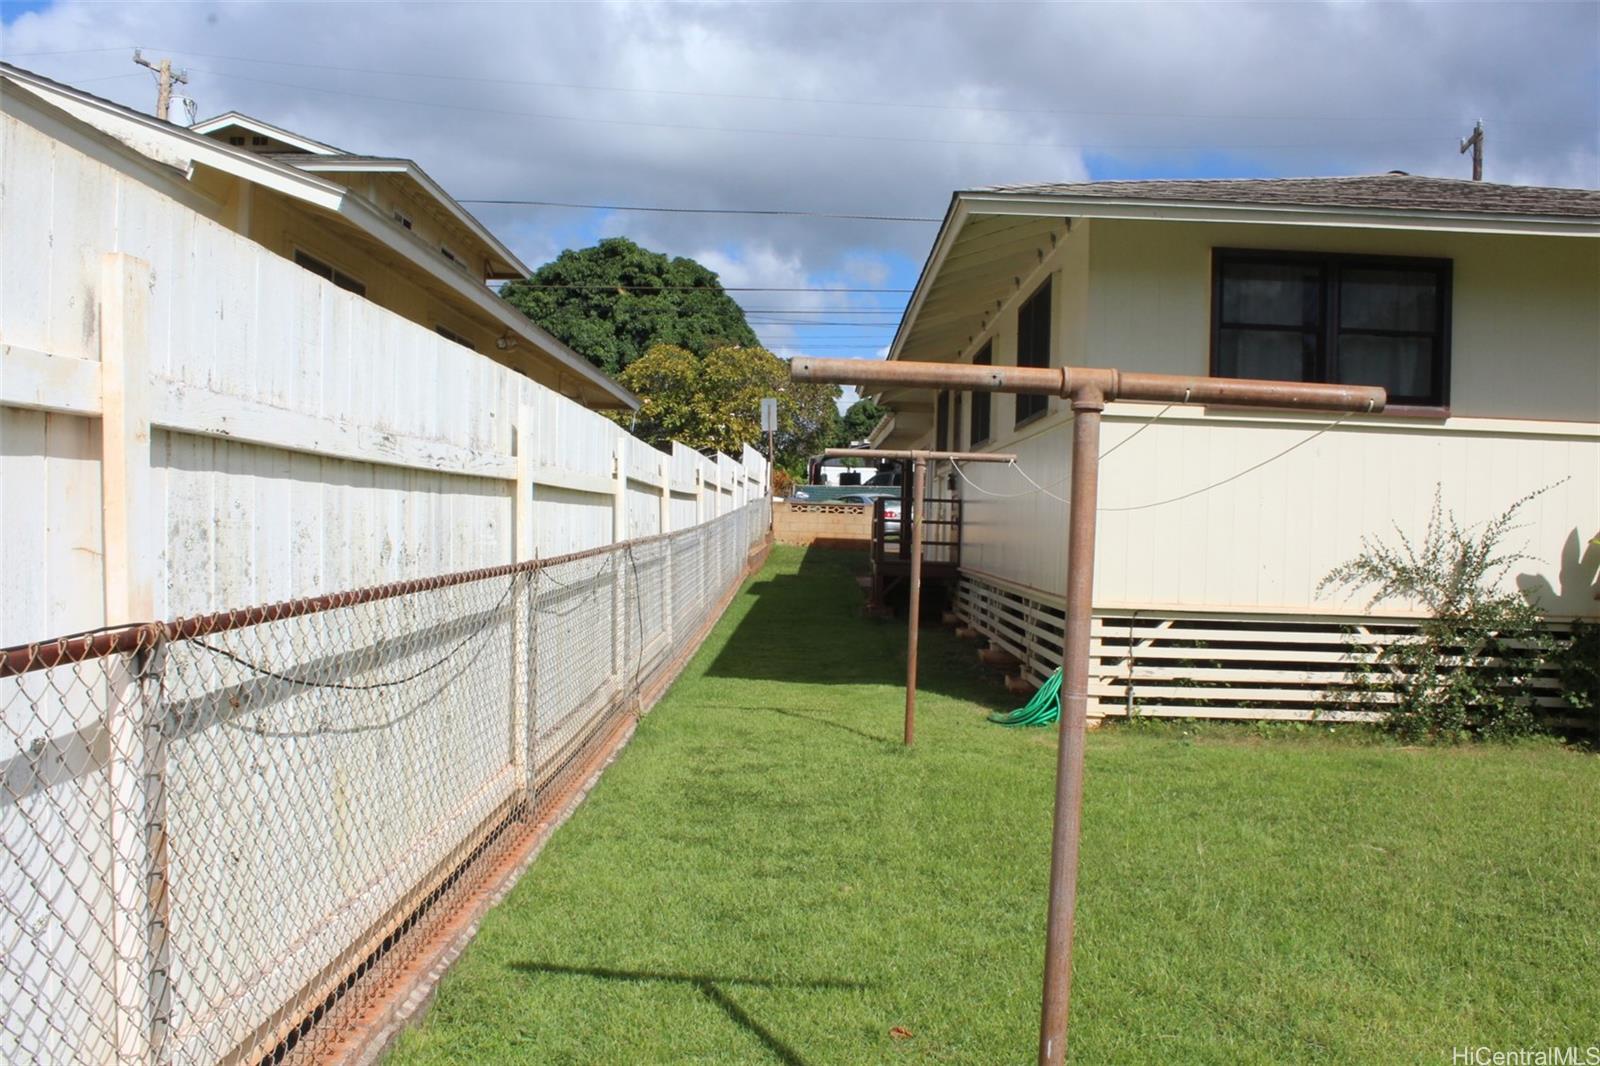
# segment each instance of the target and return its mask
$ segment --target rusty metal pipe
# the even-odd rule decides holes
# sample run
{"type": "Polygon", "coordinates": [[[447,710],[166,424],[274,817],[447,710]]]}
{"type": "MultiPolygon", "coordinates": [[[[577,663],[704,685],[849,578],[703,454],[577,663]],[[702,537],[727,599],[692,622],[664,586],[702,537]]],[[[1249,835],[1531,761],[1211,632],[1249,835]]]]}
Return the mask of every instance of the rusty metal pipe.
{"type": "Polygon", "coordinates": [[[823,458],[858,458],[882,461],[915,461],[920,460],[966,462],[1013,462],[1017,455],[1010,453],[959,452],[949,451],[829,448],[822,453],[823,458]]]}
{"type": "Polygon", "coordinates": [[[906,689],[904,719],[904,744],[908,747],[913,745],[915,737],[915,716],[920,624],[920,614],[925,492],[926,458],[920,457],[914,460],[912,486],[912,523],[906,689]]]}
{"type": "Polygon", "coordinates": [[[1089,386],[1072,398],[1074,413],[1068,536],[1059,739],[1045,961],[1038,1058],[1040,1066],[1061,1066],[1066,1053],[1083,784],[1092,613],[1101,412],[1105,401],[1098,391],[1089,386]]]}
{"type": "Polygon", "coordinates": [[[1384,409],[1386,390],[1376,387],[1127,372],[1101,368],[1029,368],[936,363],[798,359],[791,361],[791,377],[800,381],[973,391],[1051,394],[1070,398],[1075,411],[1069,524],[1061,715],[1044,983],[1038,1054],[1040,1066],[1061,1066],[1066,1056],[1082,800],[1098,481],[1100,422],[1105,403],[1118,399],[1179,404],[1198,403],[1286,409],[1372,413],[1384,409]]]}
{"type": "Polygon", "coordinates": [[[1386,392],[1379,387],[1117,371],[1113,369],[1069,367],[1059,368],[991,366],[904,361],[886,362],[834,359],[807,358],[790,361],[793,380],[868,385],[1071,396],[1080,390],[1093,387],[1106,402],[1118,400],[1176,403],[1195,403],[1356,412],[1380,412],[1386,403],[1386,392]]]}

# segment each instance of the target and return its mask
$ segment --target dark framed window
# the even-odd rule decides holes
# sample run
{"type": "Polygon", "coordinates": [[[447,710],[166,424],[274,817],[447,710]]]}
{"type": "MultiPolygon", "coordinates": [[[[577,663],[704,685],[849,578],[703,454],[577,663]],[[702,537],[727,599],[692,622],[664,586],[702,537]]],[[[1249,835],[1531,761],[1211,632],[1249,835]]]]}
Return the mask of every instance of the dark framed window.
{"type": "MultiPolygon", "coordinates": [[[[969,448],[986,442],[990,439],[991,394],[987,392],[973,392],[970,397],[969,448]]],[[[974,365],[992,366],[992,344],[985,344],[973,359],[974,365]]]]}
{"type": "Polygon", "coordinates": [[[364,296],[367,288],[364,283],[308,254],[297,249],[294,254],[294,260],[296,264],[348,291],[364,296]]]}
{"type": "MultiPolygon", "coordinates": [[[[1022,305],[1018,311],[1017,330],[1017,366],[1048,367],[1050,363],[1051,341],[1051,281],[1048,277],[1022,305]]],[[[1018,394],[1015,398],[1015,425],[1020,425],[1030,419],[1043,414],[1048,408],[1048,397],[1042,394],[1018,394]]]]}
{"type": "Polygon", "coordinates": [[[435,332],[442,337],[476,352],[476,346],[467,338],[446,326],[440,324],[435,326],[435,332]]]}
{"type": "Polygon", "coordinates": [[[1443,407],[1448,404],[1451,264],[1448,260],[1330,254],[1288,253],[1216,249],[1213,264],[1212,373],[1219,376],[1383,386],[1393,406],[1443,407]]]}
{"type": "Polygon", "coordinates": [[[950,392],[942,391],[937,394],[935,418],[935,450],[940,451],[949,450],[949,434],[950,392]]]}

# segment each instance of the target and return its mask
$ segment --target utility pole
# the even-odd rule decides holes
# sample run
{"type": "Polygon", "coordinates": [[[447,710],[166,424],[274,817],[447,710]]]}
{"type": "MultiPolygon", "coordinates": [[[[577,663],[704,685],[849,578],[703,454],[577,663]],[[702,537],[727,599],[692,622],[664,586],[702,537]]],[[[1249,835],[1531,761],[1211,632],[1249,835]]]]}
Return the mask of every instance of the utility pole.
{"type": "Polygon", "coordinates": [[[775,435],[778,419],[776,397],[761,398],[759,407],[760,417],[760,427],[767,437],[768,448],[767,452],[768,464],[766,487],[769,514],[769,531],[775,528],[775,515],[771,507],[775,486],[775,435]]]}
{"type": "Polygon", "coordinates": [[[1480,118],[1476,123],[1472,135],[1460,141],[1460,153],[1465,154],[1470,147],[1472,151],[1472,181],[1483,181],[1484,126],[1480,118]]]}
{"type": "Polygon", "coordinates": [[[133,58],[134,62],[151,70],[156,73],[158,90],[156,110],[156,117],[163,121],[168,121],[174,84],[187,84],[187,73],[180,71],[174,73],[170,58],[163,58],[157,63],[153,63],[142,56],[141,50],[136,49],[133,58]]]}

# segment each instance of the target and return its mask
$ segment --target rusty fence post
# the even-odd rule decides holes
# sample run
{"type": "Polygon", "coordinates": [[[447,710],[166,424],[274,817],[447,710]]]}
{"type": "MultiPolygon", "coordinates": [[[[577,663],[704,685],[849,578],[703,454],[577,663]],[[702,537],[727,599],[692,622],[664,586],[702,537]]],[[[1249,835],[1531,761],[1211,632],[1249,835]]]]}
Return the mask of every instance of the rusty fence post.
{"type": "MultiPolygon", "coordinates": [[[[909,747],[914,743],[921,598],[926,457],[918,456],[914,461],[911,500],[911,547],[906,691],[904,725],[904,744],[909,747]]],[[[902,537],[907,516],[902,511],[902,537]]]]}
{"type": "Polygon", "coordinates": [[[1038,1062],[1055,1066],[1065,1061],[1083,785],[1097,508],[1100,425],[1105,400],[1099,391],[1091,389],[1072,396],[1074,414],[1068,532],[1063,670],[1045,962],[1038,1062]]]}

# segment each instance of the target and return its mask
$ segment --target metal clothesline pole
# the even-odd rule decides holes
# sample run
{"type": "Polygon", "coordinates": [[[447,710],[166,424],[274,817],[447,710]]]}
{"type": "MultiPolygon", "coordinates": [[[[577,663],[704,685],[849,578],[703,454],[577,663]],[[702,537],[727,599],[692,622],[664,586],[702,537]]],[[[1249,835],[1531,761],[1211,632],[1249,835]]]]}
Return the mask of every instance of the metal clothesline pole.
{"type": "Polygon", "coordinates": [[[805,358],[790,362],[793,380],[842,384],[1056,395],[1070,400],[1075,415],[1069,505],[1062,695],[1046,945],[1038,1055],[1039,1066],[1061,1066],[1066,1056],[1082,798],[1098,482],[1100,418],[1107,401],[1122,400],[1362,413],[1380,411],[1386,403],[1385,389],[1374,387],[1127,372],[1101,368],[1014,367],[904,361],[886,362],[805,358]]]}
{"type": "MultiPolygon", "coordinates": [[[[914,745],[918,662],[919,658],[921,596],[923,557],[926,467],[929,461],[975,462],[1015,462],[1014,454],[911,450],[853,449],[833,448],[822,453],[824,458],[859,458],[883,461],[908,461],[914,464],[911,519],[912,530],[908,614],[908,647],[903,741],[906,747],[914,745]]],[[[902,537],[906,518],[902,516],[902,537]]]]}

